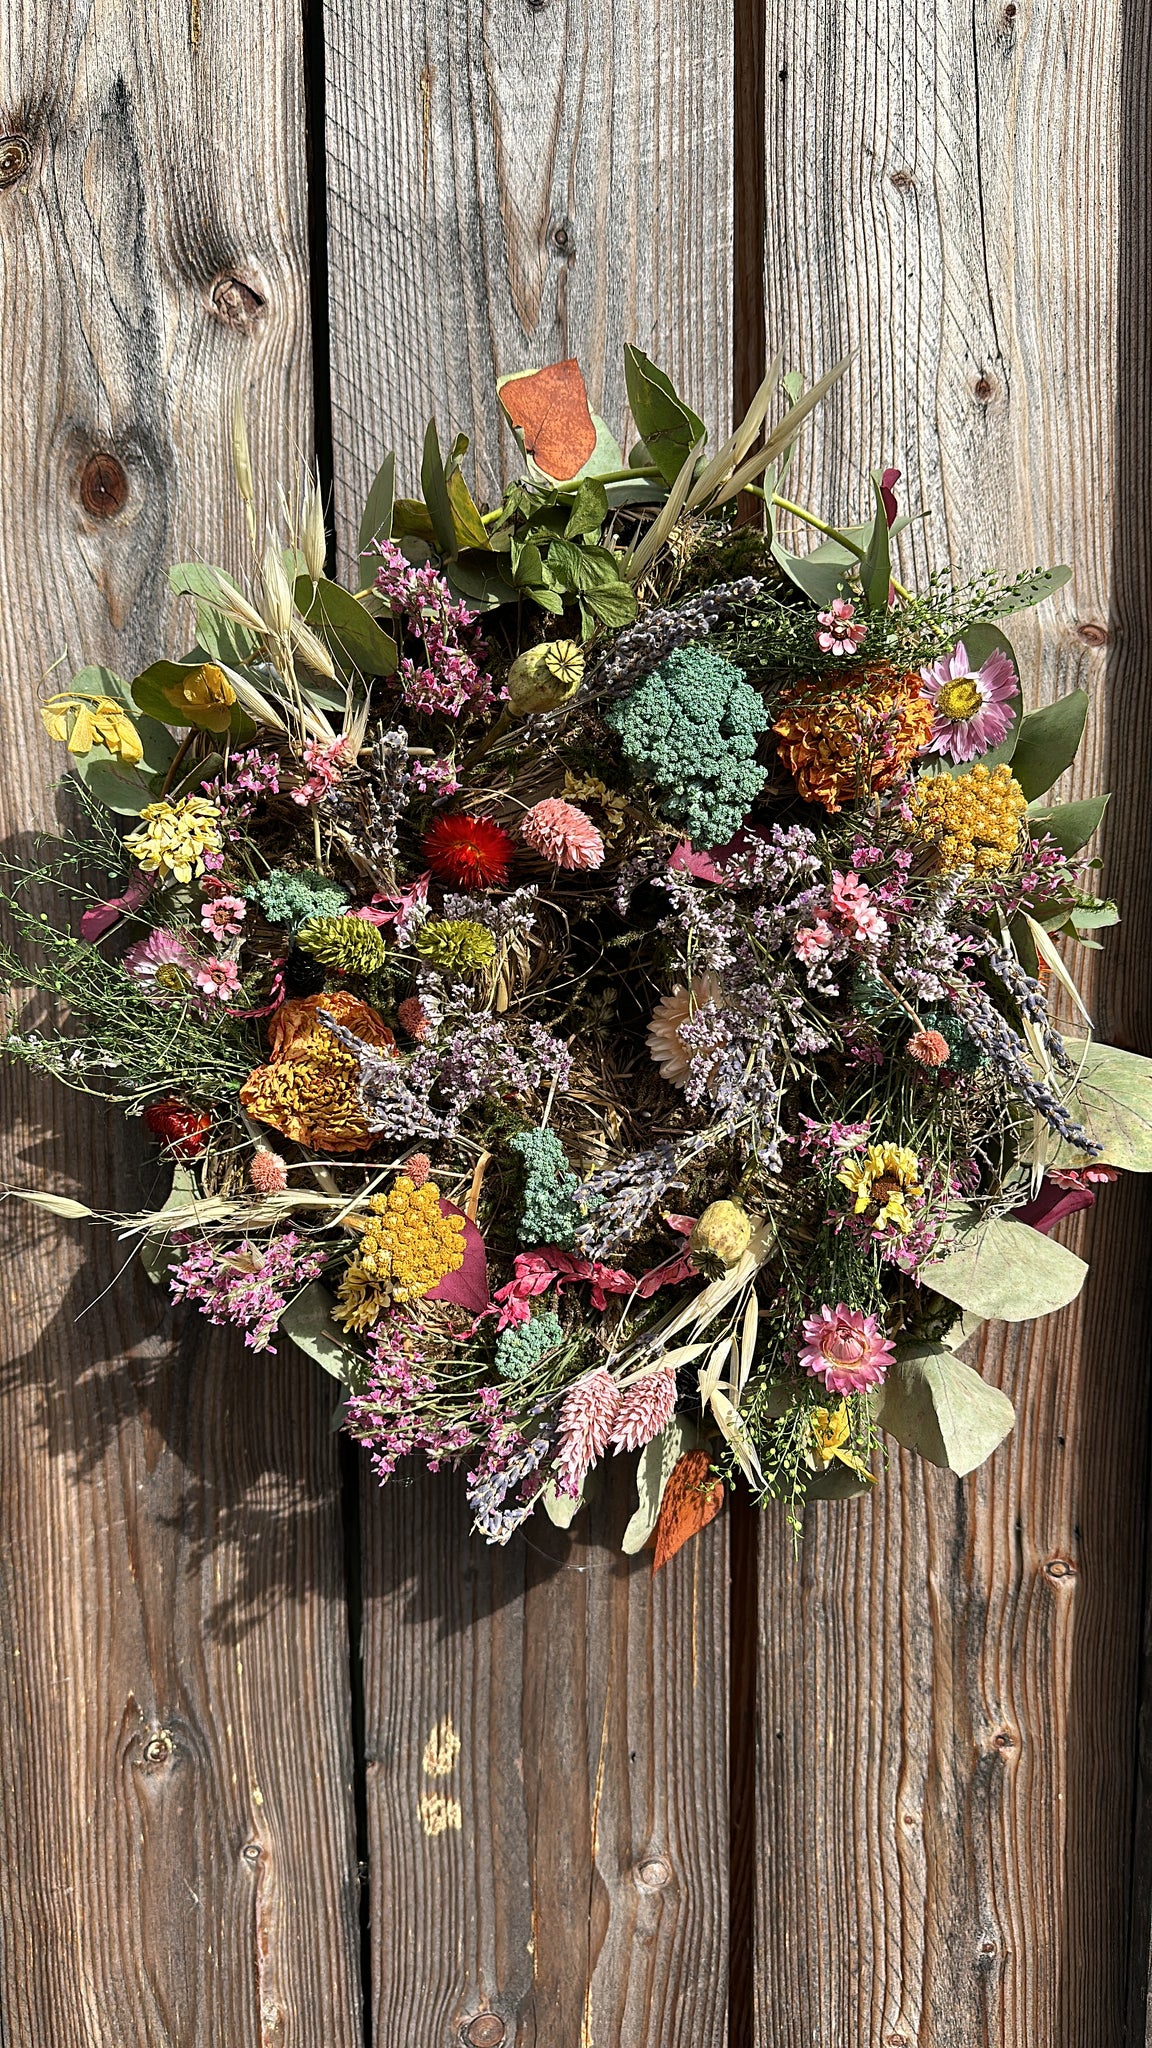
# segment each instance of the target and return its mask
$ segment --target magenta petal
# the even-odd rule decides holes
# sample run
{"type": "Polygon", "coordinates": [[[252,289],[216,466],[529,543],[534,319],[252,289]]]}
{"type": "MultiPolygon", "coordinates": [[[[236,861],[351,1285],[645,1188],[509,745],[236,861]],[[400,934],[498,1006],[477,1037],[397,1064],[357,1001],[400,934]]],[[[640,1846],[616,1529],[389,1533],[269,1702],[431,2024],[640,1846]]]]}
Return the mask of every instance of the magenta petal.
{"type": "Polygon", "coordinates": [[[1012,1212],[1012,1220],[1026,1224],[1046,1236],[1063,1218],[1094,1205],[1095,1196],[1090,1188],[1063,1189],[1045,1177],[1036,1196],[1022,1207],[1012,1212]]]}
{"type": "Polygon", "coordinates": [[[887,524],[890,528],[894,523],[897,516],[897,502],[893,491],[901,476],[901,470],[894,468],[887,468],[882,472],[880,491],[881,498],[884,506],[887,524]]]}
{"type": "Polygon", "coordinates": [[[669,871],[690,873],[694,878],[717,884],[727,885],[725,877],[709,853],[694,849],[689,840],[682,840],[674,849],[668,861],[669,871]]]}
{"type": "Polygon", "coordinates": [[[94,942],[108,932],[122,916],[137,908],[149,893],[152,885],[150,878],[142,878],[131,884],[124,894],[91,907],[82,914],[80,926],[81,936],[86,942],[94,942]]]}
{"type": "MultiPolygon", "coordinates": [[[[481,1233],[475,1224],[464,1217],[464,1258],[461,1267],[443,1278],[424,1298],[456,1304],[477,1313],[486,1309],[489,1303],[485,1247],[481,1233]]],[[[442,1216],[461,1215],[461,1211],[442,1197],[439,1204],[442,1216]]]]}

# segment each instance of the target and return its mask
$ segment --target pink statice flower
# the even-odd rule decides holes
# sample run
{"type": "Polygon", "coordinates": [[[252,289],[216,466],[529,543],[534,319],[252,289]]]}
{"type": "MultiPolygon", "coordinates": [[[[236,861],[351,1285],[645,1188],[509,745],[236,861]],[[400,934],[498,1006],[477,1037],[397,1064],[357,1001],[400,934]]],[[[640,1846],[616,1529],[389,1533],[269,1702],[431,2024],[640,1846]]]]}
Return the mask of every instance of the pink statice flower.
{"type": "Polygon", "coordinates": [[[590,871],[600,867],[604,859],[604,843],[601,835],[585,812],[560,798],[549,798],[539,802],[526,812],[519,825],[520,835],[536,853],[559,868],[572,871],[590,871]]]}
{"type": "Polygon", "coordinates": [[[427,717],[439,715],[454,719],[489,710],[496,696],[490,676],[482,665],[486,650],[475,614],[464,604],[455,602],[446,580],[432,564],[414,567],[392,540],[380,543],[381,562],[375,587],[389,602],[406,648],[399,663],[397,683],[408,711],[427,717]]]}
{"type": "Polygon", "coordinates": [[[190,995],[198,963],[183,937],[177,932],[160,928],[151,932],[147,938],[130,946],[124,955],[123,966],[132,979],[142,985],[154,1000],[163,1003],[190,995]]]}
{"type": "Polygon", "coordinates": [[[673,1367],[664,1366],[643,1375],[623,1392],[616,1412],[611,1441],[617,1450],[627,1452],[643,1448],[666,1428],[675,1410],[677,1395],[676,1373],[673,1367]]]}
{"type": "Polygon", "coordinates": [[[607,1370],[599,1368],[586,1375],[570,1390],[561,1406],[557,1444],[556,1479],[557,1491],[571,1498],[578,1497],[588,1471],[604,1454],[612,1438],[621,1404],[620,1388],[607,1370]]]}
{"type": "Polygon", "coordinates": [[[200,964],[195,973],[195,984],[205,1002],[227,1002],[239,987],[239,975],[236,961],[224,958],[217,958],[200,964]]]}
{"type": "Polygon", "coordinates": [[[882,1382],[895,1351],[893,1343],[884,1334],[876,1317],[840,1303],[833,1308],[826,1304],[803,1322],[799,1363],[812,1377],[821,1379],[830,1392],[850,1395],[882,1382]]]}
{"type": "Polygon", "coordinates": [[[932,735],[924,751],[945,757],[956,763],[967,763],[1002,742],[1012,725],[1011,701],[1019,694],[1016,674],[1009,658],[995,649],[978,669],[974,670],[962,640],[952,652],[921,670],[925,695],[933,705],[932,735]]]}
{"type": "Polygon", "coordinates": [[[184,1254],[168,1275],[172,1300],[188,1299],[212,1324],[232,1324],[243,1330],[246,1347],[259,1351],[274,1349],[271,1340],[290,1297],[324,1270],[325,1253],[308,1251],[297,1234],[289,1230],[270,1242],[258,1244],[248,1240],[227,1248],[205,1241],[189,1245],[187,1233],[173,1233],[184,1254]]]}
{"type": "Polygon", "coordinates": [[[202,905],[200,915],[202,928],[218,941],[238,935],[242,928],[247,911],[245,899],[225,893],[211,895],[202,905]]]}
{"type": "Polygon", "coordinates": [[[339,786],[348,765],[345,740],[342,735],[333,742],[326,743],[312,738],[305,742],[303,753],[304,779],[291,793],[292,801],[303,808],[320,801],[333,789],[339,786]]]}
{"type": "Polygon", "coordinates": [[[854,654],[867,635],[866,623],[855,621],[855,606],[850,600],[833,599],[828,609],[818,614],[819,629],[815,635],[816,643],[824,652],[839,656],[854,654]]]}

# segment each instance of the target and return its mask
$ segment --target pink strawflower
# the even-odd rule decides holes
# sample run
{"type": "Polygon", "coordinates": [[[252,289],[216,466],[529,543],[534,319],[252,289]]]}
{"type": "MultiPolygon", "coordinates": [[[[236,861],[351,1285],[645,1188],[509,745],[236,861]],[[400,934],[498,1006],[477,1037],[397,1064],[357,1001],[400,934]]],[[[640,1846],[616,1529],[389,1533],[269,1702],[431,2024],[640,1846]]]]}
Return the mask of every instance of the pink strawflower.
{"type": "Polygon", "coordinates": [[[180,934],[157,928],[147,938],[130,946],[125,953],[123,963],[126,972],[158,1002],[170,1001],[189,994],[197,966],[197,961],[180,934]]]}
{"type": "Polygon", "coordinates": [[[977,671],[973,671],[964,643],[960,641],[951,654],[920,670],[926,696],[934,707],[932,735],[924,752],[944,756],[959,764],[970,761],[1002,742],[1012,725],[1011,700],[1018,695],[1018,684],[1011,661],[999,650],[994,650],[977,671]]]}
{"type": "Polygon", "coordinates": [[[291,793],[292,801],[303,807],[319,801],[340,783],[348,765],[345,740],[343,735],[329,744],[311,738],[305,744],[303,754],[305,778],[291,793]]]}
{"type": "Polygon", "coordinates": [[[519,829],[527,844],[542,857],[562,869],[587,871],[599,868],[604,860],[604,843],[600,833],[582,810],[562,799],[550,798],[537,803],[522,818],[519,829]]]}
{"type": "Polygon", "coordinates": [[[950,1049],[947,1041],[940,1032],[933,1029],[922,1029],[911,1035],[905,1045],[905,1052],[918,1063],[929,1068],[938,1068],[947,1062],[950,1056],[950,1049]]]}
{"type": "Polygon", "coordinates": [[[195,973],[195,983],[205,1000],[225,1002],[238,990],[239,976],[236,963],[230,959],[218,958],[201,964],[195,973]]]}
{"type": "Polygon", "coordinates": [[[288,1171],[285,1161],[272,1150],[263,1148],[256,1151],[249,1164],[248,1175],[250,1184],[255,1191],[263,1195],[270,1195],[284,1192],[288,1182],[288,1171]]]}
{"type": "Polygon", "coordinates": [[[620,1390],[608,1370],[598,1368],[587,1375],[571,1389],[560,1408],[556,1470],[557,1491],[574,1498],[578,1496],[587,1473],[608,1448],[621,1404],[620,1390]]]}
{"type": "Polygon", "coordinates": [[[244,899],[225,893],[213,893],[202,905],[200,915],[202,926],[206,932],[218,939],[235,936],[241,931],[248,907],[244,899]]]}
{"type": "Polygon", "coordinates": [[[855,605],[850,601],[837,598],[832,601],[828,610],[818,614],[819,625],[822,629],[815,636],[818,646],[825,652],[837,655],[852,655],[866,636],[867,628],[865,622],[855,622],[855,605]]]}
{"type": "Polygon", "coordinates": [[[404,1031],[417,1042],[426,1038],[429,1028],[429,1019],[418,997],[410,996],[403,999],[397,1006],[397,1019],[404,1031]]]}
{"type": "Polygon", "coordinates": [[[801,1365],[812,1377],[822,1379],[829,1391],[845,1395],[857,1392],[882,1382],[895,1351],[893,1343],[883,1333],[875,1317],[841,1303],[833,1309],[824,1303],[818,1312],[805,1320],[802,1331],[804,1341],[798,1358],[801,1365]]]}
{"type": "Polygon", "coordinates": [[[406,1160],[403,1171],[405,1177],[415,1189],[422,1187],[430,1177],[432,1169],[430,1157],[423,1153],[414,1153],[406,1160]]]}
{"type": "Polygon", "coordinates": [[[666,1366],[646,1374],[634,1382],[622,1395],[613,1426],[611,1441],[618,1450],[630,1451],[642,1448],[654,1439],[667,1425],[675,1410],[677,1389],[675,1369],[666,1366]]]}

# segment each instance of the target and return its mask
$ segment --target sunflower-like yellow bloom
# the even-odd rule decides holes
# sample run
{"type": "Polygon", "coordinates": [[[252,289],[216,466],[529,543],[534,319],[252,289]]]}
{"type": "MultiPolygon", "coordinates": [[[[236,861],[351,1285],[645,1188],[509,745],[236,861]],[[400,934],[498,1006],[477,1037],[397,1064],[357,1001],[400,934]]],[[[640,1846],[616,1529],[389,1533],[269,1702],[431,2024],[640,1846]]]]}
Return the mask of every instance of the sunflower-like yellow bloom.
{"type": "Polygon", "coordinates": [[[192,795],[173,802],[161,801],[144,807],[141,826],[123,842],[133,854],[142,870],[185,883],[204,873],[203,854],[222,851],[219,807],[206,798],[192,795]]]}
{"type": "Polygon", "coordinates": [[[334,1313],[346,1328],[365,1329],[390,1305],[420,1298],[464,1263],[464,1217],[454,1212],[442,1213],[439,1187],[430,1179],[418,1187],[401,1174],[387,1194],[371,1197],[368,1212],[348,1216],[346,1225],[360,1234],[360,1246],[338,1289],[338,1303],[334,1313]]]}
{"type": "Polygon", "coordinates": [[[902,1235],[913,1228],[913,1219],[906,1201],[925,1192],[919,1180],[920,1165],[916,1154],[906,1147],[880,1144],[869,1146],[862,1155],[848,1156],[839,1170],[838,1179],[855,1197],[854,1209],[857,1214],[869,1213],[875,1230],[882,1232],[890,1227],[902,1235]]]}
{"type": "Polygon", "coordinates": [[[1005,763],[990,769],[980,764],[964,775],[928,775],[916,782],[911,801],[914,834],[936,849],[939,866],[946,871],[969,867],[977,873],[1006,871],[1018,848],[1027,805],[1024,794],[1005,763]]]}
{"type": "Polygon", "coordinates": [[[143,747],[135,725],[121,703],[108,696],[66,692],[52,697],[40,707],[42,720],[50,737],[55,741],[67,744],[69,752],[78,756],[86,755],[96,743],[129,766],[142,760],[143,747]]]}

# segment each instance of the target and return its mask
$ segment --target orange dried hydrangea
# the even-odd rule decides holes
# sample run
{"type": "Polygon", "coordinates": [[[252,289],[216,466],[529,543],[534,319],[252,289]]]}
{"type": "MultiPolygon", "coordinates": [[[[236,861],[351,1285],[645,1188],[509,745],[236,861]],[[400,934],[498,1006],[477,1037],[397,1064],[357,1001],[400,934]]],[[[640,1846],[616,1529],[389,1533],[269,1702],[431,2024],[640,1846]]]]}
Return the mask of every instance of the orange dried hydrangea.
{"type": "Polygon", "coordinates": [[[310,1150],[345,1154],[365,1150],[374,1142],[361,1111],[357,1060],[319,1019],[322,1010],[373,1047],[394,1049],[395,1037],[373,1008],[342,990],[286,1001],[274,1015],[270,1028],[271,1061],[253,1071],[240,1090],[240,1102],[249,1115],[310,1150]]]}
{"type": "Polygon", "coordinates": [[[933,713],[931,704],[921,693],[919,675],[878,663],[861,675],[855,688],[815,682],[799,683],[786,693],[774,728],[781,760],[801,796],[835,814],[845,802],[888,787],[901,776],[931,738],[933,713]]]}

